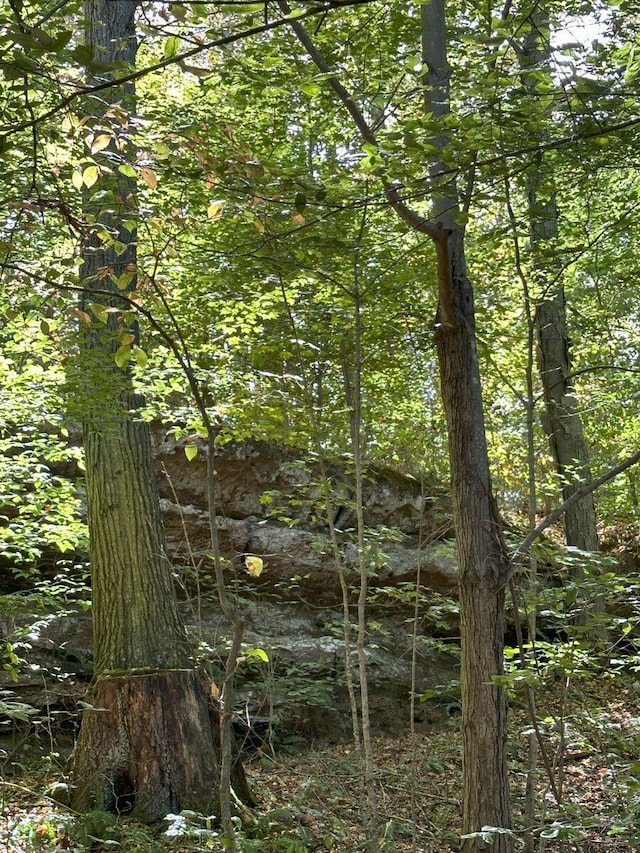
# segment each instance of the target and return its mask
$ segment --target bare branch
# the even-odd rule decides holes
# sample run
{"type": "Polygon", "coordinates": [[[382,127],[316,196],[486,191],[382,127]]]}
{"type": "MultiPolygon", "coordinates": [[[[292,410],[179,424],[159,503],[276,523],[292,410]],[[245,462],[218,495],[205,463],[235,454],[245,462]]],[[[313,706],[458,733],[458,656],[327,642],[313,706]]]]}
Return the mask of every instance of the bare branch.
{"type": "Polygon", "coordinates": [[[611,468],[598,478],[590,483],[582,485],[566,500],[544,518],[527,536],[515,551],[512,558],[514,564],[524,557],[538,537],[552,524],[556,521],[572,506],[586,496],[594,492],[603,485],[640,461],[640,451],[637,451],[617,465],[611,468]]]}

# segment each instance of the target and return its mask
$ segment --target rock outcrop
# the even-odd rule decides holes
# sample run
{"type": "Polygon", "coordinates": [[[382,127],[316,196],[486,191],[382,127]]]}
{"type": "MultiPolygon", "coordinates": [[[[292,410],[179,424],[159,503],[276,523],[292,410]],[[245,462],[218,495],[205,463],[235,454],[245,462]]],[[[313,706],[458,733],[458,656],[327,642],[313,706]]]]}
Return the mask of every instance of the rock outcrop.
{"type": "MultiPolygon", "coordinates": [[[[216,462],[218,514],[217,521],[222,551],[230,568],[242,572],[245,555],[258,555],[264,560],[266,569],[258,584],[267,590],[295,585],[300,597],[317,605],[334,603],[340,596],[340,586],[328,526],[328,512],[332,518],[347,571],[357,570],[359,562],[355,539],[354,480],[347,463],[326,466],[331,489],[329,508],[320,485],[319,467],[303,458],[299,452],[262,441],[231,442],[219,448],[216,462]]],[[[368,568],[372,585],[377,587],[414,581],[419,566],[423,585],[438,592],[450,592],[456,587],[456,562],[451,541],[452,529],[448,494],[444,489],[379,465],[367,469],[363,496],[368,568]]],[[[176,563],[198,561],[210,551],[206,449],[201,447],[193,461],[185,458],[185,441],[155,434],[160,490],[170,555],[176,563]]]]}
{"type": "MultiPolygon", "coordinates": [[[[349,618],[354,624],[360,561],[355,537],[354,480],[348,460],[327,464],[330,498],[320,486],[319,466],[292,449],[257,441],[232,442],[218,448],[216,459],[218,530],[230,586],[244,622],[243,657],[238,669],[237,722],[251,740],[348,736],[350,731],[345,675],[347,660],[342,594],[329,530],[328,512],[336,531],[338,555],[352,589],[349,618]],[[244,565],[247,555],[261,556],[265,570],[259,577],[250,577],[244,565]]],[[[379,729],[394,730],[409,722],[409,699],[413,677],[418,692],[456,678],[456,613],[447,621],[447,595],[455,591],[457,578],[449,499],[444,489],[383,466],[368,467],[364,485],[365,556],[371,593],[366,657],[372,723],[379,729]],[[414,639],[412,587],[419,567],[423,598],[414,639]],[[414,674],[412,668],[414,641],[416,645],[414,674]]],[[[211,574],[206,449],[201,446],[191,462],[185,457],[185,443],[157,430],[153,433],[168,549],[180,584],[184,619],[199,646],[198,655],[214,679],[220,679],[231,630],[221,614],[211,574]]],[[[71,718],[91,673],[91,626],[89,614],[69,609],[64,616],[41,614],[15,649],[31,663],[16,686],[0,674],[0,689],[11,687],[37,708],[71,718]]],[[[422,720],[437,712],[433,705],[418,704],[418,715],[422,720]]],[[[350,669],[357,676],[358,666],[351,638],[350,669]]]]}

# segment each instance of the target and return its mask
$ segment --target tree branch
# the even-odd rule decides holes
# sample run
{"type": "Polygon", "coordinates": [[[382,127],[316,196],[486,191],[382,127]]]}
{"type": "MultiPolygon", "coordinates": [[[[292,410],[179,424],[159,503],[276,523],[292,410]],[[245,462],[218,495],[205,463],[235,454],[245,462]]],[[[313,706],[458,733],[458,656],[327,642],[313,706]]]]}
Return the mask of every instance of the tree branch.
{"type": "MultiPolygon", "coordinates": [[[[288,20],[289,25],[317,68],[325,75],[328,83],[351,117],[364,142],[379,148],[376,135],[352,96],[336,75],[335,69],[331,67],[317,48],[302,24],[299,17],[288,20]]],[[[415,230],[426,234],[437,242],[442,240],[443,232],[439,224],[423,216],[407,206],[400,196],[397,187],[387,180],[382,180],[384,193],[391,207],[403,221],[415,230]]],[[[278,0],[278,6],[285,17],[292,13],[286,0],[278,0]]]]}
{"type": "Polygon", "coordinates": [[[617,465],[611,468],[598,478],[590,483],[582,485],[566,500],[550,513],[532,530],[518,547],[512,556],[514,565],[524,557],[537,538],[552,524],[556,521],[572,506],[586,496],[594,492],[603,485],[640,461],[640,451],[637,451],[617,465]]]}
{"type": "MultiPolygon", "coordinates": [[[[115,79],[109,79],[96,85],[80,87],[49,109],[34,118],[27,121],[0,126],[0,132],[5,140],[11,136],[45,121],[56,115],[80,98],[87,97],[105,90],[132,82],[170,66],[191,58],[211,49],[228,45],[246,38],[274,30],[291,22],[287,16],[252,27],[242,31],[207,42],[146,67],[138,69],[115,79]]],[[[317,4],[297,16],[296,21],[325,14],[333,9],[374,2],[377,0],[328,0],[328,2],[317,4]]]]}

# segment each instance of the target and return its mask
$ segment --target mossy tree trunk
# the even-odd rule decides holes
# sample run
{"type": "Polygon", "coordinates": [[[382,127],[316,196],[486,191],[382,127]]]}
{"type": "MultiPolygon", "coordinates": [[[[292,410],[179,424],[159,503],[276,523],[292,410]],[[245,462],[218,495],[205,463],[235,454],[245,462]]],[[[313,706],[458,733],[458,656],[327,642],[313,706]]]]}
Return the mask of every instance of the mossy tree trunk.
{"type": "MultiPolygon", "coordinates": [[[[95,671],[91,710],[85,711],[73,761],[74,809],[130,812],[149,822],[187,807],[209,812],[218,800],[219,771],[216,714],[205,679],[192,665],[186,633],[179,614],[171,567],[167,558],[148,426],[137,413],[142,400],[133,391],[128,361],[137,354],[137,326],[124,295],[132,293],[137,269],[135,183],[116,168],[135,152],[132,117],[135,104],[133,87],[113,85],[88,104],[97,134],[111,134],[111,145],[92,154],[97,162],[105,167],[95,186],[98,193],[85,192],[85,218],[94,223],[84,242],[82,271],[85,338],[82,367],[87,494],[93,600],[95,671]]],[[[135,20],[136,3],[129,0],[85,0],[87,41],[99,63],[123,63],[133,68],[136,51],[135,20]]],[[[103,82],[118,72],[115,68],[92,83],[103,82]]]]}

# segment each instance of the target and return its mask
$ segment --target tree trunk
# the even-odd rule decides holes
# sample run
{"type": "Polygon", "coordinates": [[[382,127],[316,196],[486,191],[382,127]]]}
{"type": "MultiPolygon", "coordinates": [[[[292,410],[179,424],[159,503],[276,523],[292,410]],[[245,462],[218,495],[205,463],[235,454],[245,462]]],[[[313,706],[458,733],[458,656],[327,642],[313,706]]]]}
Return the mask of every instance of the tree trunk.
{"type": "Polygon", "coordinates": [[[76,749],[75,762],[83,771],[76,774],[74,808],[83,811],[96,809],[120,813],[134,812],[139,820],[154,821],[189,807],[208,814],[216,813],[218,805],[212,780],[216,779],[218,770],[213,741],[213,730],[208,711],[208,699],[204,680],[193,668],[114,676],[98,680],[92,698],[95,710],[84,711],[81,737],[76,749]]]}
{"type": "MultiPolygon", "coordinates": [[[[571,367],[566,317],[564,288],[558,287],[552,298],[545,299],[537,306],[536,321],[539,339],[539,365],[545,404],[544,429],[547,434],[561,487],[563,501],[567,500],[580,485],[591,481],[588,450],[575,395],[570,378],[571,367]]],[[[565,540],[567,545],[586,551],[597,551],[599,547],[597,524],[593,494],[589,494],[571,506],[565,514],[565,540]]]]}
{"type": "MultiPolygon", "coordinates": [[[[545,407],[543,426],[548,438],[564,501],[572,495],[580,485],[590,481],[589,456],[576,398],[571,380],[570,342],[567,325],[565,291],[555,271],[549,269],[549,248],[558,235],[558,211],[550,172],[543,168],[543,153],[538,153],[536,161],[527,172],[530,237],[534,275],[542,295],[535,313],[535,320],[538,336],[538,357],[545,407]]],[[[550,60],[549,17],[547,9],[543,5],[536,8],[530,17],[531,25],[520,53],[523,87],[537,100],[541,71],[551,80],[550,60]]],[[[566,544],[587,551],[597,551],[599,547],[594,499],[591,493],[567,509],[564,519],[566,544]]],[[[550,116],[541,115],[540,143],[548,141],[544,125],[550,116]]]]}
{"type": "MultiPolygon", "coordinates": [[[[138,330],[122,294],[133,289],[137,264],[135,222],[138,217],[134,184],[114,167],[123,150],[114,144],[92,156],[105,167],[95,196],[85,196],[86,218],[96,224],[85,241],[82,258],[83,306],[87,315],[83,360],[85,401],[84,426],[96,678],[91,699],[94,708],[85,711],[73,762],[74,808],[132,812],[142,820],[154,821],[188,806],[209,813],[219,798],[218,717],[202,675],[192,665],[186,632],[179,614],[171,567],[167,557],[148,425],[136,413],[143,399],[134,394],[126,356],[134,355],[138,330]],[[116,352],[126,355],[116,363],[116,352]]],[[[100,63],[122,61],[133,67],[135,59],[135,3],[128,0],[86,0],[87,41],[100,63]]],[[[114,86],[94,117],[97,127],[130,140],[135,93],[129,86],[114,86]]],[[[247,790],[239,763],[235,774],[241,797],[247,790]]]]}
{"type": "MultiPolygon", "coordinates": [[[[435,333],[439,363],[441,390],[448,431],[454,521],[458,553],[461,632],[461,686],[463,750],[463,835],[479,832],[484,826],[511,828],[511,807],[505,749],[506,745],[507,706],[504,688],[491,680],[503,673],[504,615],[505,588],[511,564],[502,543],[500,522],[491,487],[475,329],[474,299],[466,268],[463,225],[459,224],[457,191],[443,158],[434,158],[429,168],[434,186],[432,208],[442,234],[436,241],[439,297],[435,333]]],[[[448,143],[442,119],[450,112],[446,22],[444,0],[433,0],[422,7],[423,61],[426,67],[426,111],[438,122],[432,140],[441,153],[448,143]]],[[[509,834],[497,833],[490,848],[498,853],[510,853],[514,845],[509,834]]],[[[479,838],[463,839],[461,850],[469,853],[485,849],[487,845],[479,838]]]]}
{"type": "MultiPolygon", "coordinates": [[[[492,682],[492,677],[503,674],[504,616],[505,591],[510,564],[502,546],[500,523],[492,493],[484,426],[482,397],[475,336],[473,293],[465,271],[462,229],[456,229],[446,242],[446,258],[441,248],[441,266],[449,271],[450,290],[445,299],[441,296],[437,319],[436,336],[443,403],[448,427],[454,521],[458,553],[461,632],[461,685],[463,752],[463,834],[478,832],[484,826],[511,828],[511,814],[506,749],[507,702],[503,687],[492,682]]],[[[502,853],[511,853],[514,843],[509,835],[497,834],[490,849],[502,853]]],[[[461,849],[467,853],[483,850],[486,846],[479,838],[464,840],[461,849]]]]}
{"type": "Polygon", "coordinates": [[[89,426],[85,432],[86,481],[91,554],[95,671],[99,674],[151,666],[161,668],[185,667],[189,665],[189,646],[178,610],[171,567],[167,559],[148,423],[124,415],[121,423],[109,425],[104,432],[89,426]]]}

